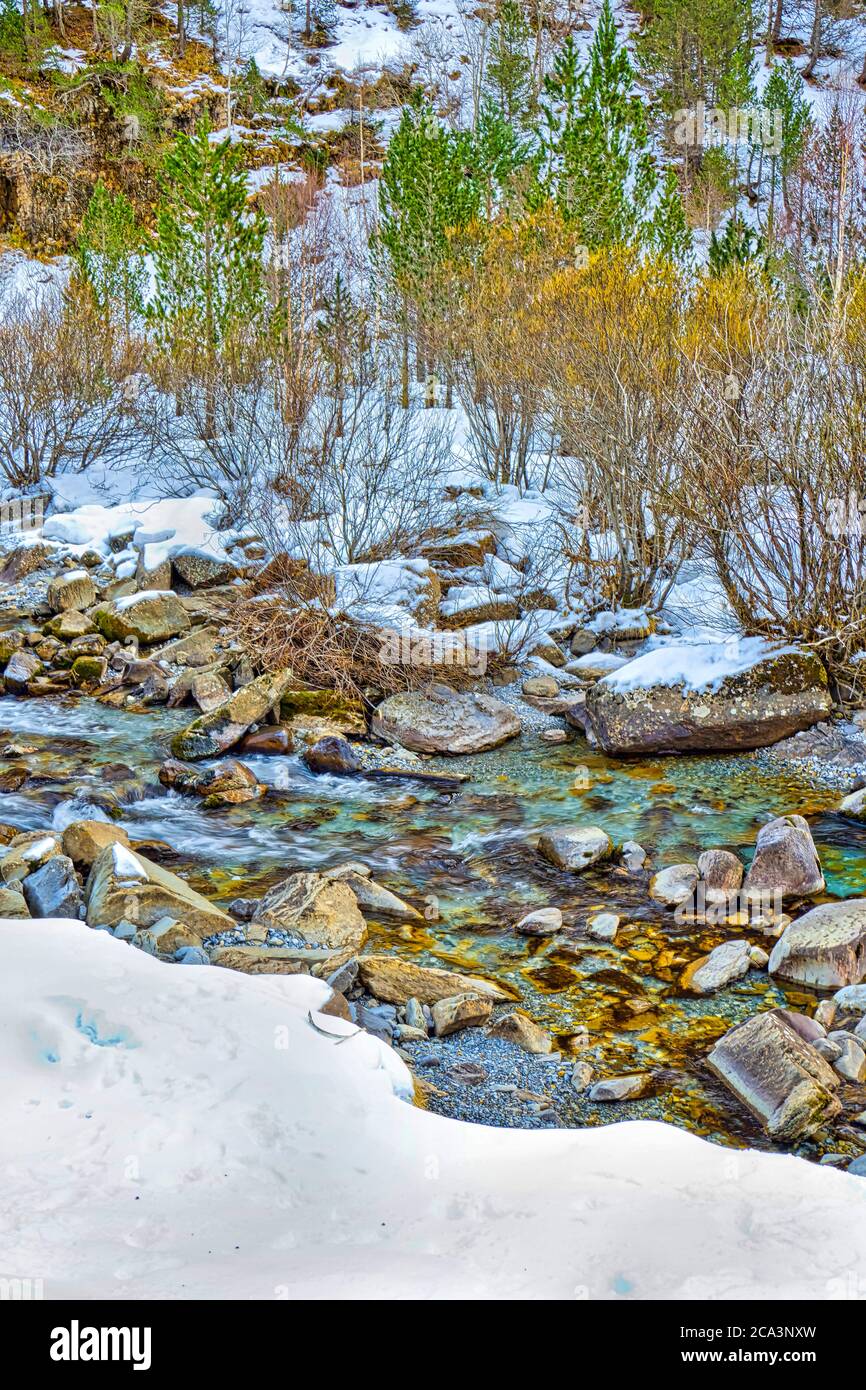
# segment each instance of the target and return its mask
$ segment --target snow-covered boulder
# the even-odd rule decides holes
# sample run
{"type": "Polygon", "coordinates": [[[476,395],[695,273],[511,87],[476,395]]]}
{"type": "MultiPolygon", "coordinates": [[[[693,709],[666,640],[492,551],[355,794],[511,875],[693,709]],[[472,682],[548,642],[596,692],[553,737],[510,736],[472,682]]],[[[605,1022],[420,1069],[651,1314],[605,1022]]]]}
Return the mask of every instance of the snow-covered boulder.
{"type": "Polygon", "coordinates": [[[196,892],[176,875],[120,843],[115,843],[102,850],[94,860],[86,885],[87,921],[90,926],[114,926],[123,919],[139,927],[148,927],[167,915],[181,921],[202,938],[234,927],[234,921],[229,915],[196,892]]]}
{"type": "Polygon", "coordinates": [[[584,714],[598,743],[607,754],[632,755],[685,751],[750,749],[771,744],[827,716],[832,704],[824,668],[815,654],[791,647],[773,650],[758,639],[743,639],[735,643],[662,646],[634,659],[588,688],[584,714]]]}
{"type": "Polygon", "coordinates": [[[108,641],[125,640],[132,636],[145,645],[168,640],[190,630],[190,619],[180,599],[172,590],[145,590],[128,596],[116,599],[98,608],[93,615],[99,630],[108,641]]]}

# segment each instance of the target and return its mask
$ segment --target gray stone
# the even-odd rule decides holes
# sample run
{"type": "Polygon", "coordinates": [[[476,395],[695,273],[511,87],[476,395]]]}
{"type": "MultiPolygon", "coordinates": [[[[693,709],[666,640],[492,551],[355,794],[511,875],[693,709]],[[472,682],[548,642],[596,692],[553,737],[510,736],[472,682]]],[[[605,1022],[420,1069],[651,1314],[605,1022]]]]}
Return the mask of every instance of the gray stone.
{"type": "Polygon", "coordinates": [[[81,886],[76,875],[73,861],[65,855],[57,855],[23,880],[23,891],[31,916],[35,918],[70,918],[79,919],[83,902],[81,886]]]}
{"type": "Polygon", "coordinates": [[[772,1138],[789,1141],[816,1131],[841,1112],[841,1105],[835,1093],[840,1079],[811,1045],[805,1042],[784,1019],[771,1012],[756,1015],[730,1030],[720,1039],[707,1059],[710,1069],[757,1118],[772,1138]]]}
{"type": "Polygon", "coordinates": [[[844,987],[836,992],[833,997],[833,1002],[849,1013],[866,1015],[866,983],[862,984],[852,985],[844,987]]]}
{"type": "Polygon", "coordinates": [[[552,863],[562,869],[579,872],[609,858],[613,851],[613,843],[605,831],[595,826],[582,826],[573,828],[552,828],[541,835],[538,844],[538,851],[552,863]]]}
{"type": "Polygon", "coordinates": [[[650,1074],[640,1073],[610,1078],[596,1083],[589,1092],[589,1100],[596,1102],[618,1102],[637,1099],[643,1096],[649,1088],[651,1080],[650,1074]]]}
{"type": "Polygon", "coordinates": [[[724,987],[729,983],[746,975],[751,967],[749,942],[742,938],[722,943],[707,955],[689,966],[682,977],[682,987],[690,992],[701,995],[709,995],[724,987]]]}
{"type": "Polygon", "coordinates": [[[586,932],[589,937],[595,940],[605,942],[614,942],[620,923],[620,918],[616,913],[602,912],[589,918],[586,923],[586,932]]]}
{"type": "Polygon", "coordinates": [[[698,871],[705,886],[706,900],[710,902],[725,901],[742,887],[744,872],[742,863],[733,853],[719,849],[709,849],[700,855],[697,862],[698,871]]]}
{"type": "Polygon", "coordinates": [[[453,755],[478,752],[497,747],[522,732],[520,720],[510,707],[493,696],[479,693],[458,693],[447,686],[436,684],[423,691],[406,692],[391,696],[380,705],[373,716],[371,732],[388,742],[396,742],[412,751],[440,753],[453,755]]]}
{"type": "Polygon", "coordinates": [[[649,884],[650,896],[667,907],[675,907],[685,902],[693,896],[699,879],[699,873],[696,865],[688,863],[666,866],[652,877],[649,884]]]}
{"type": "Polygon", "coordinates": [[[516,925],[515,930],[523,935],[538,936],[553,935],[562,928],[563,916],[560,909],[553,907],[547,907],[532,911],[520,919],[516,925]]]}
{"type": "Polygon", "coordinates": [[[844,1042],[837,1037],[832,1040],[840,1047],[840,1055],[833,1064],[835,1069],[846,1081],[857,1084],[862,1084],[866,1079],[866,1054],[863,1049],[853,1037],[847,1036],[844,1042]]]}
{"type": "Polygon", "coordinates": [[[801,815],[791,815],[777,818],[761,828],[757,837],[755,855],[745,879],[745,890],[748,895],[779,895],[783,897],[800,897],[823,893],[825,885],[817,853],[808,823],[801,815]]]}
{"type": "Polygon", "coordinates": [[[821,988],[834,988],[858,984],[866,978],[866,898],[824,904],[814,908],[789,925],[774,947],[769,964],[770,973],[784,979],[821,988]]]}

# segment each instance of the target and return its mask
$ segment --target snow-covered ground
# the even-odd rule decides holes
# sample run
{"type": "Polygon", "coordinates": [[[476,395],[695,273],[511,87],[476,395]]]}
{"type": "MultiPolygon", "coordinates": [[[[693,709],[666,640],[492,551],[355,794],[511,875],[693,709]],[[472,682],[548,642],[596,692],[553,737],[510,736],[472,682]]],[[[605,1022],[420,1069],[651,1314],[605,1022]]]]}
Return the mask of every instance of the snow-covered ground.
{"type": "Polygon", "coordinates": [[[502,1131],[443,1119],[407,1103],[410,1075],[388,1047],[338,1019],[317,1014],[328,988],[308,977],[249,976],[211,966],[167,966],[99,931],[67,921],[0,922],[0,1072],[2,1078],[0,1221],[3,1276],[44,1280],[45,1297],[172,1298],[542,1298],[582,1299],[850,1298],[866,1264],[866,1181],[792,1158],[725,1149],[665,1126],[637,1121],[583,1132],[502,1131]]]}

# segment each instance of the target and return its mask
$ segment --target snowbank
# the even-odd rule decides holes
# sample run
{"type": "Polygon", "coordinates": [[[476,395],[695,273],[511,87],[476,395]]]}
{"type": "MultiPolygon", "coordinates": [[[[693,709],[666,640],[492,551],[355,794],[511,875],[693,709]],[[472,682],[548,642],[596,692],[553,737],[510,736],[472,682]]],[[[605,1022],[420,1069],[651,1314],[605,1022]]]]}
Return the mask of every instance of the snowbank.
{"type": "Polygon", "coordinates": [[[545,1297],[639,1300],[644,1298],[837,1297],[866,1261],[866,1181],[788,1157],[729,1151],[659,1124],[636,1122],[582,1132],[501,1131],[445,1120],[405,1103],[409,1074],[390,1049],[338,1019],[317,1015],[326,987],[306,977],[248,976],[211,966],[167,966],[82,923],[0,921],[0,1031],[3,1275],[44,1279],[46,1297],[400,1298],[545,1297]]]}

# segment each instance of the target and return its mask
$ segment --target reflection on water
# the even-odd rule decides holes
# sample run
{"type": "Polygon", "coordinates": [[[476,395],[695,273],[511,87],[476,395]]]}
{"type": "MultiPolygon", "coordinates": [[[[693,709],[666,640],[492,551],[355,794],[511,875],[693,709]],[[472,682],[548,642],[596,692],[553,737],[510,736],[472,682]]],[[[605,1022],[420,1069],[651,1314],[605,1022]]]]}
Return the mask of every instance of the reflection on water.
{"type": "MultiPolygon", "coordinates": [[[[695,859],[704,847],[726,847],[748,859],[760,824],[773,815],[796,810],[810,817],[832,895],[866,894],[866,830],[831,814],[839,793],[815,787],[803,777],[748,755],[669,759],[640,763],[615,762],[591,751],[582,740],[553,748],[530,734],[493,753],[428,763],[471,775],[459,793],[445,793],[416,783],[312,776],[296,756],[244,759],[270,791],[261,801],[212,811],[161,787],[156,776],[172,733],[188,721],[189,712],[158,709],[141,715],[112,710],[89,700],[20,700],[0,698],[0,741],[36,751],[9,752],[0,768],[27,767],[28,782],[1,797],[0,820],[26,828],[64,825],[85,815],[119,819],[134,841],[161,842],[163,858],[201,890],[222,901],[259,891],[290,871],[362,859],[393,888],[420,904],[435,902],[439,917],[414,927],[372,927],[373,944],[507,980],[516,987],[527,1011],[553,1031],[564,1049],[584,1024],[601,1043],[597,1058],[604,1073],[653,1067],[670,1077],[659,1098],[640,1103],[640,1112],[675,1120],[703,1133],[757,1139],[749,1120],[732,1110],[701,1064],[714,1038],[757,1008],[785,1002],[780,990],[757,971],[709,1001],[680,996],[677,982],[686,963],[731,934],[723,929],[684,928],[649,904],[645,880],[615,868],[581,877],[560,873],[537,856],[532,839],[545,824],[598,823],[617,841],[637,839],[659,864],[695,859]],[[566,927],[580,927],[591,909],[614,908],[623,920],[615,945],[539,941],[516,936],[512,926],[528,909],[549,903],[562,908],[566,927]]],[[[596,1123],[622,1117],[576,1098],[571,1123],[596,1123]]]]}

